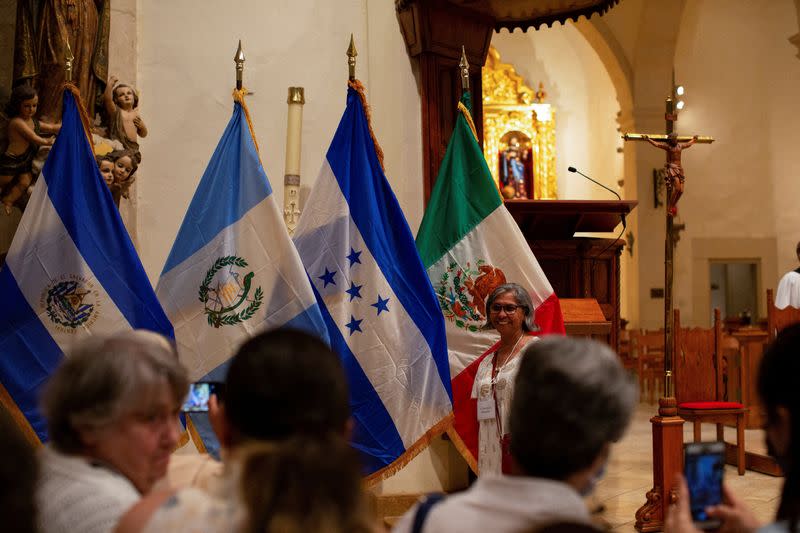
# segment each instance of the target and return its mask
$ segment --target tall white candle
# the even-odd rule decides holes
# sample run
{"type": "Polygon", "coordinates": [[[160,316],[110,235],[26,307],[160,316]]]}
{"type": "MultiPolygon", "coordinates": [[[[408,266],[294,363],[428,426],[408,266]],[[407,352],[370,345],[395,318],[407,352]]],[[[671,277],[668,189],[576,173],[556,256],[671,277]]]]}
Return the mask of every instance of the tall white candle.
{"type": "Polygon", "coordinates": [[[290,235],[294,232],[301,212],[299,202],[300,178],[300,167],[303,106],[305,102],[304,95],[304,87],[289,87],[287,100],[288,108],[284,187],[284,219],[290,235]]]}

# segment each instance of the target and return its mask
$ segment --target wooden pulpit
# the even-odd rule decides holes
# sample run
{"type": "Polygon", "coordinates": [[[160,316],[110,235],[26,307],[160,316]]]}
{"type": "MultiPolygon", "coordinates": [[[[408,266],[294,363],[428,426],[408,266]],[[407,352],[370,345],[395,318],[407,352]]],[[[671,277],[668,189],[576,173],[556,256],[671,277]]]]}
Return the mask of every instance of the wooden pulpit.
{"type": "Polygon", "coordinates": [[[599,200],[506,200],[505,204],[522,231],[529,245],[562,303],[566,333],[605,339],[614,349],[618,349],[620,322],[620,255],[624,245],[624,240],[574,236],[578,232],[614,232],[619,223],[637,206],[637,201],[599,200]],[[594,299],[602,314],[602,320],[596,315],[588,320],[586,313],[592,305],[585,303],[564,302],[565,299],[594,299]]]}

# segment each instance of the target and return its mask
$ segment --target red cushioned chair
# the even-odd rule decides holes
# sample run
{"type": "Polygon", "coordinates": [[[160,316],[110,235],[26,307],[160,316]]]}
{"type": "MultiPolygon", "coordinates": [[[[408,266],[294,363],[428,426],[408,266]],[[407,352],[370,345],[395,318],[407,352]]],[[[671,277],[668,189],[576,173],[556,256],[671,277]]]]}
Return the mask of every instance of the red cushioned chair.
{"type": "Polygon", "coordinates": [[[717,440],[724,441],[724,425],[735,425],[737,432],[737,463],[739,476],[745,474],[745,451],[744,418],[747,409],[740,403],[724,401],[722,349],[722,333],[719,309],[715,309],[714,327],[710,330],[697,328],[687,329],[680,329],[680,314],[677,308],[674,312],[674,346],[673,363],[676,399],[678,404],[678,416],[693,423],[695,443],[701,440],[701,423],[716,423],[717,440]]]}

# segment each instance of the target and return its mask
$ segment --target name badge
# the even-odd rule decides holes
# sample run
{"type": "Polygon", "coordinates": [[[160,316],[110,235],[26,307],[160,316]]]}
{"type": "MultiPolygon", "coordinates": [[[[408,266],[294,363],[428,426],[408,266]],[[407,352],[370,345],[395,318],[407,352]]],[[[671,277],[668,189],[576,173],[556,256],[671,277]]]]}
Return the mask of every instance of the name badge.
{"type": "Polygon", "coordinates": [[[490,397],[490,398],[479,399],[477,409],[477,417],[479,421],[481,420],[494,419],[496,415],[495,412],[495,404],[494,399],[490,397]]]}

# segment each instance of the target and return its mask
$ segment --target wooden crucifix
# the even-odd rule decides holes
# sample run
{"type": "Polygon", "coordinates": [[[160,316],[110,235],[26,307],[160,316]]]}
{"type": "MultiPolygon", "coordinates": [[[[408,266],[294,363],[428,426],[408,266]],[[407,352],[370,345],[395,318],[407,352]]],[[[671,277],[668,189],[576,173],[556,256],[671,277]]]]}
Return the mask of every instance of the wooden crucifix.
{"type": "Polygon", "coordinates": [[[664,351],[664,397],[660,398],[658,415],[650,420],[653,426],[653,468],[654,486],[646,495],[646,502],[636,513],[635,528],[641,532],[660,531],[663,527],[663,521],[668,507],[675,499],[673,480],[676,473],[682,470],[683,420],[677,417],[677,404],[674,394],[672,379],[673,330],[674,326],[672,304],[673,282],[673,259],[676,236],[673,220],[677,212],[677,203],[684,190],[685,175],[681,163],[681,152],[695,143],[710,143],[714,141],[713,137],[689,136],[679,136],[674,131],[674,124],[678,117],[669,96],[666,100],[666,134],[644,134],[626,133],[622,136],[625,141],[646,141],[666,152],[665,174],[667,195],[665,252],[664,325],[665,336],[664,351]]]}

